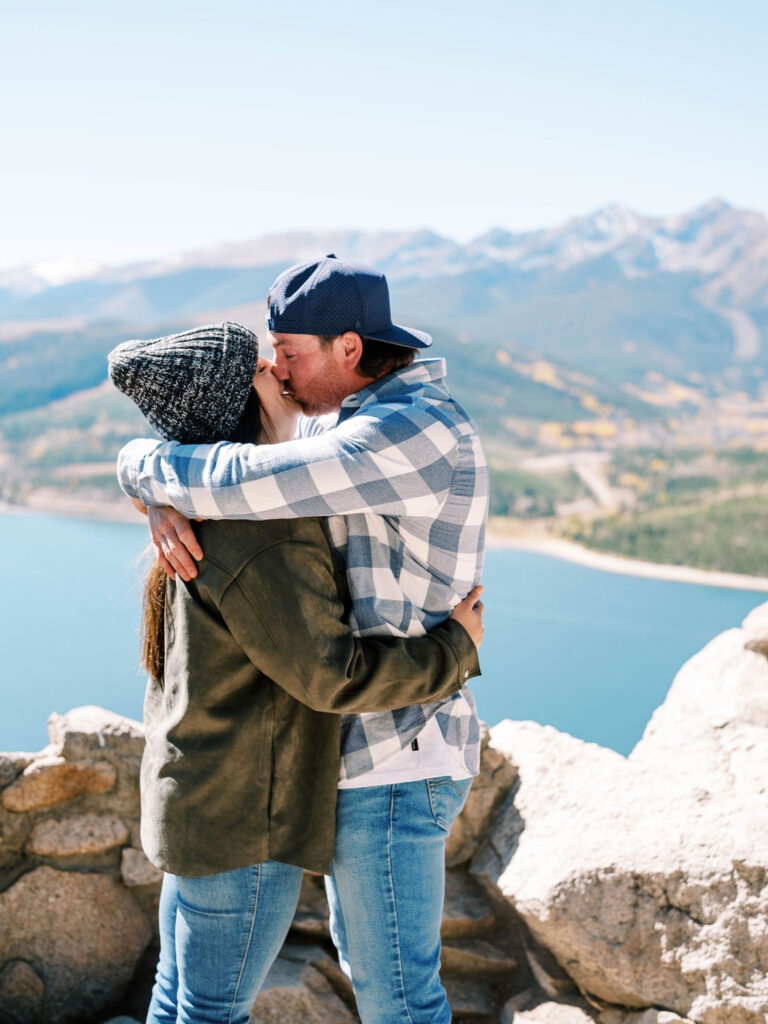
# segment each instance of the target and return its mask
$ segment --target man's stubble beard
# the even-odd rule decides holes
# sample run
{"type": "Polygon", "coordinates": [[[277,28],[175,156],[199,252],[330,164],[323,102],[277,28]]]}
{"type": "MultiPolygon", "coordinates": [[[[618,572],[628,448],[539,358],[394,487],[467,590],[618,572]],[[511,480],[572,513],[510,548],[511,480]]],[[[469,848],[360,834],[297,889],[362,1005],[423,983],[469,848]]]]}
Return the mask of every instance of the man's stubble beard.
{"type": "MultiPolygon", "coordinates": [[[[334,360],[332,352],[330,348],[323,353],[323,368],[306,386],[301,392],[291,392],[302,407],[305,416],[318,416],[338,411],[342,401],[351,391],[345,383],[334,360]]],[[[288,388],[292,390],[289,381],[288,388]]]]}

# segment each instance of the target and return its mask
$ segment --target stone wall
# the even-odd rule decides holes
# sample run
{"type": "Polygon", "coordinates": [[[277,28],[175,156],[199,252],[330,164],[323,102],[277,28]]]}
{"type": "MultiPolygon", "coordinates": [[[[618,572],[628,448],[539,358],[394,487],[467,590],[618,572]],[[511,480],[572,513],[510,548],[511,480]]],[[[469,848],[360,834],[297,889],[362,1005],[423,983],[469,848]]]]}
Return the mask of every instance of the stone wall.
{"type": "MultiPolygon", "coordinates": [[[[100,708],[84,707],[49,718],[50,745],[38,753],[0,753],[0,1023],[5,1024],[97,1024],[116,1011],[143,1020],[157,951],[156,919],[161,875],[148,861],[140,847],[138,777],[143,741],[142,725],[100,708]]],[[[465,866],[478,847],[478,831],[484,831],[515,775],[502,756],[490,748],[485,736],[482,775],[470,795],[462,822],[450,837],[446,909],[444,971],[458,1017],[488,1019],[495,1016],[508,995],[520,987],[516,931],[509,923],[506,901],[489,899],[480,883],[468,875],[465,866]]],[[[307,873],[291,935],[254,1008],[254,1020],[308,1022],[357,1020],[350,985],[333,958],[322,879],[307,873]]]]}
{"type": "MultiPolygon", "coordinates": [[[[768,615],[765,604],[738,629],[723,633],[684,666],[629,759],[534,723],[503,722],[484,736],[481,772],[448,841],[446,902],[443,924],[443,975],[456,1019],[506,1024],[650,1024],[765,1024],[768,1012],[768,615]]],[[[99,708],[87,707],[50,717],[50,745],[39,753],[0,753],[0,1024],[93,1024],[144,1019],[157,951],[156,918],[160,876],[139,848],[138,772],[143,744],[141,725],[99,708]]],[[[289,938],[252,1010],[253,1022],[329,1023],[357,1021],[351,988],[332,954],[322,880],[307,874],[289,938]]]]}
{"type": "Polygon", "coordinates": [[[79,708],[63,716],[53,714],[49,721],[50,745],[38,754],[0,753],[0,954],[0,1020],[21,1024],[96,1019],[124,997],[152,941],[160,876],[140,851],[138,775],[144,737],[139,724],[99,708],[79,708]]]}

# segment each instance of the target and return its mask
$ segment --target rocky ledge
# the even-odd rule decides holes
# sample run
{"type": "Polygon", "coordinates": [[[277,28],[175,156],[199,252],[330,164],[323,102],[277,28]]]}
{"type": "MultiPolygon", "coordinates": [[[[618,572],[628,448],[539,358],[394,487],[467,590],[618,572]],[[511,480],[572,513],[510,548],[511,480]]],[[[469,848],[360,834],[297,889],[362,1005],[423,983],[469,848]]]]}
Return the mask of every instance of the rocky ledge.
{"type": "MultiPolygon", "coordinates": [[[[484,736],[481,773],[449,840],[442,971],[457,1020],[507,1024],[765,1024],[768,1005],[768,603],[755,610],[740,628],[721,634],[683,667],[629,758],[534,723],[504,721],[484,736]]],[[[85,707],[49,719],[50,745],[39,753],[0,753],[0,1018],[4,1024],[126,1024],[144,1017],[157,949],[156,916],[160,876],[140,850],[138,772],[143,743],[141,725],[99,708],[85,707]]],[[[331,1024],[357,1021],[351,987],[332,954],[322,880],[308,874],[289,938],[252,1010],[252,1021],[331,1024]]]]}

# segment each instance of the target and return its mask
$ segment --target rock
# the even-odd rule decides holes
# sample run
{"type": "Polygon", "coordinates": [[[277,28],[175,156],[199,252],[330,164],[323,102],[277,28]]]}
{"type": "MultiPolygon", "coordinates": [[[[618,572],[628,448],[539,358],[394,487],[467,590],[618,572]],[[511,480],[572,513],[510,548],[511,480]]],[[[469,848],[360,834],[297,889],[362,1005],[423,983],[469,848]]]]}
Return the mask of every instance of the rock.
{"type": "Polygon", "coordinates": [[[125,825],[118,817],[93,814],[85,814],[61,820],[47,819],[38,823],[34,829],[26,847],[26,852],[38,856],[58,856],[65,857],[106,852],[124,844],[128,838],[128,830],[125,825]]]}
{"type": "MultiPolygon", "coordinates": [[[[494,1007],[494,995],[490,984],[484,981],[461,975],[442,976],[442,981],[447,992],[453,1019],[471,1018],[475,1020],[491,1017],[494,1007]]],[[[342,971],[337,960],[332,960],[328,955],[311,959],[311,966],[322,974],[330,983],[332,988],[348,1007],[355,1007],[354,993],[351,981],[342,971]]]]}
{"type": "Polygon", "coordinates": [[[664,769],[674,780],[676,789],[692,793],[699,802],[713,801],[717,803],[735,800],[746,805],[747,818],[742,820],[741,831],[752,826],[749,821],[753,803],[765,807],[768,788],[768,666],[764,657],[744,649],[744,631],[734,628],[722,634],[686,663],[676,677],[665,701],[654,713],[641,739],[628,758],[633,765],[664,769]]]}
{"type": "MultiPolygon", "coordinates": [[[[144,743],[143,727],[138,722],[96,706],[85,706],[70,710],[64,715],[52,714],[49,719],[49,733],[52,741],[48,749],[55,757],[62,757],[69,762],[96,761],[109,762],[117,772],[116,787],[109,793],[108,810],[122,819],[131,830],[131,841],[137,841],[140,807],[138,782],[144,743]]],[[[89,801],[87,809],[102,810],[104,802],[89,801]]]]}
{"type": "Polygon", "coordinates": [[[510,980],[519,967],[517,961],[506,956],[504,951],[496,947],[491,941],[482,938],[449,945],[443,943],[441,953],[441,964],[443,973],[461,975],[481,979],[510,980]]]}
{"type": "Polygon", "coordinates": [[[324,882],[322,877],[305,872],[296,913],[291,926],[292,931],[315,938],[330,938],[329,920],[329,909],[325,893],[324,882]]]}
{"type": "Polygon", "coordinates": [[[7,786],[17,778],[21,773],[35,758],[35,754],[19,752],[4,752],[0,754],[0,788],[7,786]]]}
{"type": "Polygon", "coordinates": [[[498,816],[472,869],[498,885],[540,944],[549,949],[583,991],[627,1008],[662,1007],[706,1024],[763,1024],[768,1008],[768,690],[768,660],[744,648],[743,630],[731,630],[717,638],[683,667],[630,759],[533,723],[503,722],[492,731],[492,744],[515,763],[520,783],[498,816]]]}
{"type": "Polygon", "coordinates": [[[532,987],[517,992],[506,1000],[502,1008],[500,1020],[505,1021],[510,1020],[513,1013],[533,1008],[542,1002],[542,996],[541,991],[534,987],[532,987]]]}
{"type": "Polygon", "coordinates": [[[105,793],[114,787],[117,774],[113,765],[105,761],[86,761],[68,762],[58,757],[45,757],[32,762],[18,779],[3,790],[0,798],[4,807],[11,811],[22,812],[48,807],[87,793],[105,793]]]}
{"type": "Polygon", "coordinates": [[[768,657],[768,601],[751,611],[742,624],[744,639],[744,644],[747,649],[762,655],[768,657]]]}
{"type": "Polygon", "coordinates": [[[576,988],[572,978],[565,972],[552,954],[546,949],[529,940],[524,944],[525,959],[533,978],[543,993],[551,1000],[556,1000],[575,992],[576,988]]]}
{"type": "Polygon", "coordinates": [[[305,968],[294,985],[269,987],[259,994],[251,1010],[250,1021],[254,1024],[332,1024],[355,1024],[356,1019],[334,992],[325,978],[312,968],[305,968]]]}
{"type": "Polygon", "coordinates": [[[450,868],[467,862],[477,851],[486,834],[488,827],[495,812],[516,781],[515,768],[491,745],[488,730],[483,726],[480,773],[475,779],[462,811],[455,821],[446,843],[446,865],[450,868]]]}
{"type": "Polygon", "coordinates": [[[599,1014],[597,1020],[599,1024],[694,1024],[690,1020],[670,1011],[652,1008],[639,1012],[629,1012],[618,1009],[612,1008],[599,1014]]]}
{"type": "Polygon", "coordinates": [[[144,746],[143,724],[97,706],[83,706],[71,710],[62,715],[53,712],[48,721],[48,731],[54,753],[70,761],[75,761],[106,758],[121,762],[137,773],[144,746]]]}
{"type": "Polygon", "coordinates": [[[127,847],[122,851],[121,868],[122,883],[128,887],[152,885],[162,882],[163,872],[151,863],[142,850],[127,847]]]}
{"type": "Polygon", "coordinates": [[[490,987],[481,981],[465,977],[448,977],[442,979],[448,997],[448,1001],[451,1009],[452,1019],[470,1018],[474,1020],[485,1018],[490,1019],[493,1013],[495,1001],[490,987]]]}
{"type": "Polygon", "coordinates": [[[501,1024],[594,1024],[594,1018],[586,1010],[579,1006],[552,1002],[543,1002],[533,1008],[525,1010],[516,1010],[514,1001],[510,1001],[502,1010],[501,1019],[501,1024]]]}
{"type": "Polygon", "coordinates": [[[446,888],[444,914],[441,929],[441,935],[443,939],[470,937],[486,934],[494,929],[498,923],[496,913],[488,898],[478,883],[464,872],[455,870],[446,871],[446,888]]]}
{"type": "Polygon", "coordinates": [[[324,954],[312,957],[311,963],[312,967],[320,972],[329,982],[336,993],[348,1007],[356,1007],[353,985],[351,980],[342,970],[337,959],[324,954]]]}
{"type": "MultiPolygon", "coordinates": [[[[7,971],[9,961],[25,961],[32,966],[44,985],[42,1008],[37,1020],[52,1024],[72,1024],[104,1013],[120,999],[151,936],[150,925],[129,893],[111,878],[103,875],[59,871],[49,867],[42,867],[22,877],[0,896],[0,919],[3,923],[0,939],[0,970],[7,971]]],[[[22,1011],[30,988],[39,991],[29,973],[24,972],[26,991],[11,998],[4,994],[3,1009],[9,1014],[22,1011]]]]}
{"type": "Polygon", "coordinates": [[[44,983],[31,965],[24,959],[14,959],[5,963],[0,973],[0,1006],[3,1010],[3,1024],[34,1024],[39,1018],[43,1007],[44,983]]]}
{"type": "Polygon", "coordinates": [[[0,802],[0,850],[22,852],[31,831],[33,823],[29,816],[6,810],[0,802]]]}
{"type": "Polygon", "coordinates": [[[286,944],[269,973],[262,989],[252,1007],[250,1017],[251,1024],[355,1024],[355,1018],[335,992],[327,979],[309,962],[314,958],[320,959],[326,955],[317,947],[307,949],[286,944]]]}

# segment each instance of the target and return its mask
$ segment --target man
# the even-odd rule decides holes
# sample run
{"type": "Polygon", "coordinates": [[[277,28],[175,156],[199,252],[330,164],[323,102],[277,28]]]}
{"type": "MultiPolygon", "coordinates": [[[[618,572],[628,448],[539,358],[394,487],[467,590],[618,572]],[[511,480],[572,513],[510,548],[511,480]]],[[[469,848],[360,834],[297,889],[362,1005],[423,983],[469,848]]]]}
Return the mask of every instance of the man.
{"type": "MultiPolygon", "coordinates": [[[[185,446],[135,440],[120,453],[118,468],[124,491],[149,506],[172,505],[187,516],[209,518],[327,517],[332,544],[346,567],[352,602],[349,623],[359,634],[419,635],[444,617],[479,581],[482,565],[489,476],[475,426],[446,390],[444,360],[413,361],[416,351],[432,344],[429,335],[392,324],[386,279],[372,268],[329,257],[287,269],[272,286],[267,320],[275,350],[274,373],[310,417],[338,412],[335,423],[305,420],[299,440],[259,447],[240,445],[185,446]]],[[[444,878],[444,841],[479,766],[479,729],[472,695],[466,687],[447,701],[395,711],[344,717],[334,870],[328,885],[332,933],[343,967],[352,978],[363,1024],[446,1024],[451,1012],[438,975],[444,878]]],[[[195,571],[186,549],[199,558],[202,554],[187,523],[172,514],[151,512],[154,536],[169,569],[187,578],[195,571]]]]}

